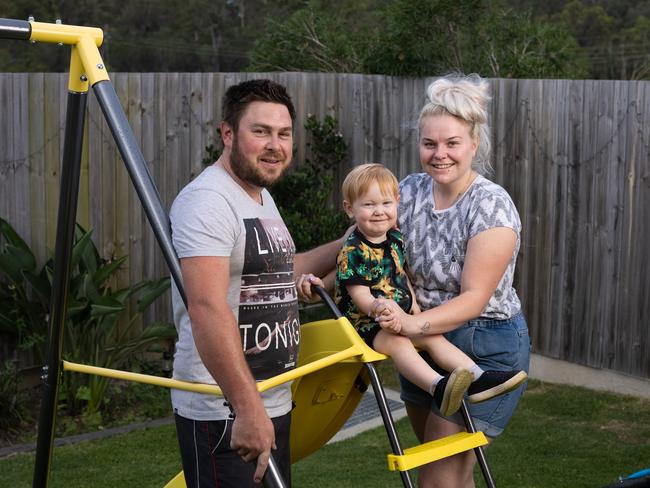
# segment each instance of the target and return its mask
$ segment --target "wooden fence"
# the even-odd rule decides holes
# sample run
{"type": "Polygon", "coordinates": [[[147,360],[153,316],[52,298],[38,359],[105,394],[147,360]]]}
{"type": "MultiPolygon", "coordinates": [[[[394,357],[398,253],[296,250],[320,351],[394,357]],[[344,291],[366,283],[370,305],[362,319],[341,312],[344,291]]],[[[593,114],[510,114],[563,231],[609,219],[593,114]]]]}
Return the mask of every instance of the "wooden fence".
{"type": "MultiPolygon", "coordinates": [[[[513,195],[524,224],[516,282],[529,322],[535,352],[555,358],[643,377],[650,377],[650,195],[650,82],[614,81],[517,80],[491,79],[493,94],[491,113],[495,179],[513,195]]],[[[54,245],[59,171],[63,138],[67,83],[66,74],[0,74],[0,216],[7,218],[35,249],[41,262],[54,245]]],[[[400,178],[419,169],[415,124],[429,79],[343,74],[274,73],[265,75],[286,85],[297,106],[296,161],[301,161],[305,154],[303,123],[309,113],[335,116],[349,148],[349,158],[334,185],[354,164],[369,161],[386,163],[400,178]]],[[[236,81],[261,76],[253,73],[114,73],[112,79],[165,204],[168,208],[179,189],[201,170],[206,145],[214,143],[223,90],[236,81]]],[[[95,98],[89,96],[78,221],[92,231],[103,256],[129,254],[129,260],[119,279],[124,283],[166,275],[166,269],[95,98]]],[[[169,298],[158,302],[151,316],[170,320],[169,298]]]]}

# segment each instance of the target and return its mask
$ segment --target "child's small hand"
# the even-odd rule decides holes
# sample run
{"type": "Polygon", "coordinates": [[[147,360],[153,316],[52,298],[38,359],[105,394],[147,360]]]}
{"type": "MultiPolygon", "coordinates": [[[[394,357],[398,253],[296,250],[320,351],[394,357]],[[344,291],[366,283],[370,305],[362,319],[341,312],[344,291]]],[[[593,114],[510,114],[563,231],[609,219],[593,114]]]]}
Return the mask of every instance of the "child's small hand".
{"type": "Polygon", "coordinates": [[[369,310],[368,315],[373,318],[378,318],[383,312],[386,308],[386,304],[387,300],[383,298],[376,298],[372,303],[369,310]]]}

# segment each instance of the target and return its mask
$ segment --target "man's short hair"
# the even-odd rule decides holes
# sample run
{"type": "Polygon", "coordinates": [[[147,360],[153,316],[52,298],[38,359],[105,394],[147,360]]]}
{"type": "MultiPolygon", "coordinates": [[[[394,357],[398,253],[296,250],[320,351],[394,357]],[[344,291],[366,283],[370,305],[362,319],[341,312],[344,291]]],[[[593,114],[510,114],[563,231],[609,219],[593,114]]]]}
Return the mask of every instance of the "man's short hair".
{"type": "Polygon", "coordinates": [[[296,115],[293,103],[284,86],[267,79],[255,79],[246,81],[240,83],[229,87],[223,97],[222,102],[222,119],[232,127],[235,132],[237,132],[240,120],[247,106],[251,103],[257,101],[276,103],[286,106],[288,110],[293,124],[296,115]]]}

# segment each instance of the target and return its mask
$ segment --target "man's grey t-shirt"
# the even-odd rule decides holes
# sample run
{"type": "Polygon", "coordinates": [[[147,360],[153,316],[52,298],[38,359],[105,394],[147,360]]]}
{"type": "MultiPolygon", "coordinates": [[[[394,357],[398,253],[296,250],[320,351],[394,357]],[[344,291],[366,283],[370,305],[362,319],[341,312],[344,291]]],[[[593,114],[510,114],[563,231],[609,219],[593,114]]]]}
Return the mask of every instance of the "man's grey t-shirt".
{"type": "MultiPolygon", "coordinates": [[[[227,300],[238,324],[244,354],[255,379],[259,381],[275,376],[296,366],[300,337],[297,294],[293,277],[294,243],[268,191],[262,190],[262,205],[253,200],[231,177],[222,167],[213,165],[207,168],[181,191],[173,203],[170,214],[173,244],[179,258],[206,256],[230,257],[230,276],[214,276],[215,280],[229,279],[227,300]]],[[[175,323],[179,335],[174,358],[174,379],[214,384],[215,380],[202,363],[196,348],[188,314],[177,290],[173,285],[172,296],[175,323]]],[[[172,389],[172,403],[175,412],[184,417],[197,420],[220,420],[228,418],[230,412],[221,397],[172,389]]],[[[284,415],[291,410],[290,384],[284,384],[261,395],[270,418],[284,415]]],[[[219,328],[219,317],[214,317],[214,326],[219,328]]]]}

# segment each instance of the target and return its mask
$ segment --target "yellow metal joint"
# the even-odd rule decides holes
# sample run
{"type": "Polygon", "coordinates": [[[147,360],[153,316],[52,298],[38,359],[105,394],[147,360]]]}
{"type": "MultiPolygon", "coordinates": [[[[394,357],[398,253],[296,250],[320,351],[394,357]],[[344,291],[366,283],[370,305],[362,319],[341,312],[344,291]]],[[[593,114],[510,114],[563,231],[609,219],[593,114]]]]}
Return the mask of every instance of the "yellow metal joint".
{"type": "Polygon", "coordinates": [[[81,93],[88,91],[88,84],[93,85],[98,82],[110,80],[98,48],[103,43],[103,31],[99,28],[37,22],[30,20],[32,30],[30,40],[34,42],[42,42],[72,45],[72,50],[70,62],[70,74],[68,87],[72,91],[81,93]]]}
{"type": "Polygon", "coordinates": [[[81,37],[88,37],[92,39],[97,48],[103,43],[103,31],[99,28],[60,24],[56,24],[30,21],[32,29],[30,40],[37,42],[57,43],[69,45],[76,45],[81,37]]]}
{"type": "Polygon", "coordinates": [[[79,52],[76,46],[72,46],[71,51],[68,88],[71,92],[82,93],[87,92],[89,87],[88,78],[85,73],[79,53],[79,52]]]}
{"type": "Polygon", "coordinates": [[[106,81],[110,79],[98,49],[90,37],[85,36],[80,38],[76,46],[84,71],[89,83],[93,85],[100,81],[106,81]]]}

